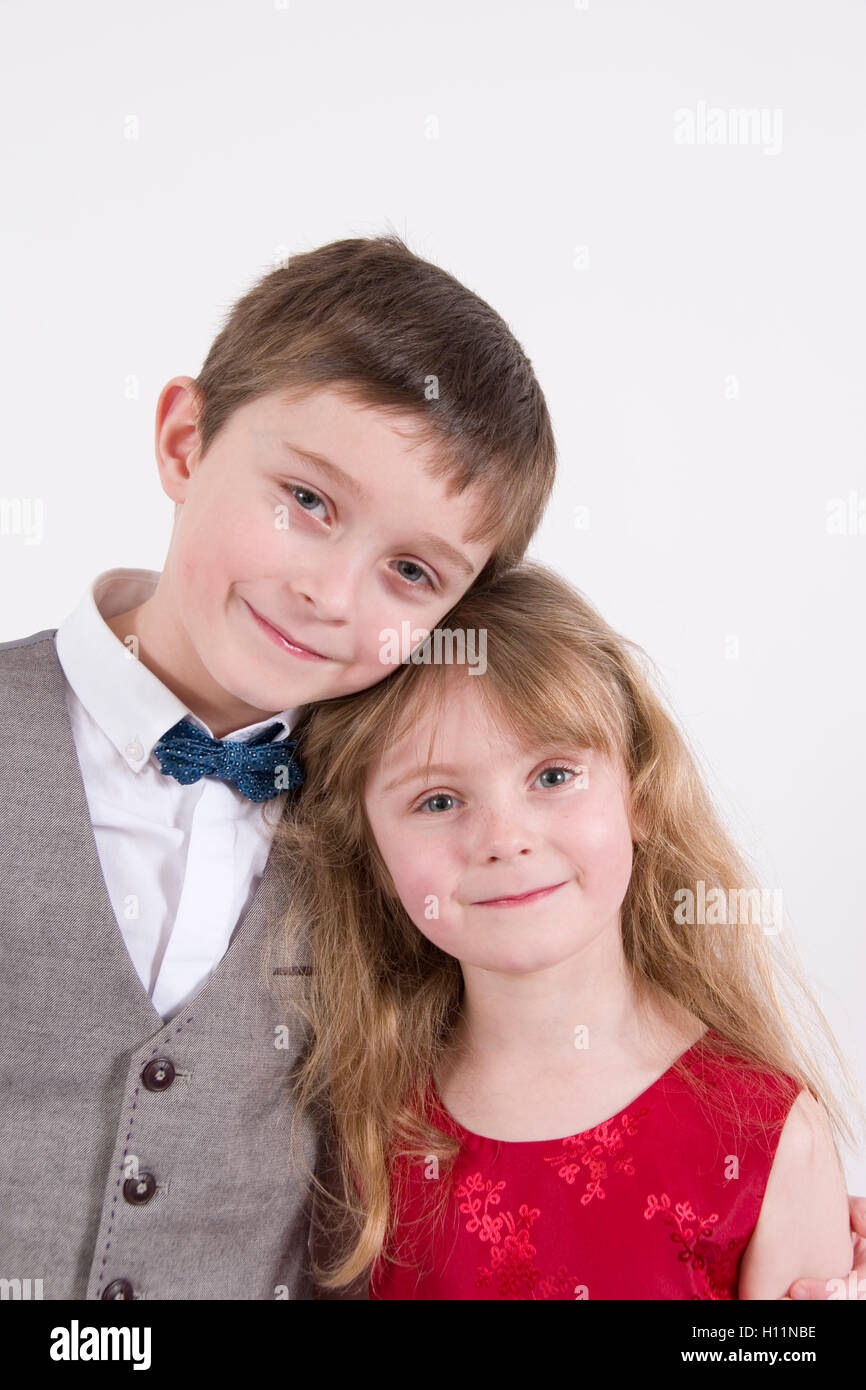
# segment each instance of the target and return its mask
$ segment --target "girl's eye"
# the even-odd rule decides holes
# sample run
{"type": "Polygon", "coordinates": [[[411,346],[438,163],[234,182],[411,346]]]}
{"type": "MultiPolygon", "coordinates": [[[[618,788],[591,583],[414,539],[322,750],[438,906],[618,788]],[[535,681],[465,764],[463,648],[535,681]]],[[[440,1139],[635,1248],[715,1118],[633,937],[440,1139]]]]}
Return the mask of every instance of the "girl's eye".
{"type": "MultiPolygon", "coordinates": [[[[575,778],[581,779],[585,774],[585,768],[562,765],[552,765],[542,770],[538,777],[542,778],[550,774],[558,775],[559,780],[545,784],[549,788],[567,785],[571,779],[575,778]]],[[[430,795],[414,809],[419,812],[423,811],[433,803],[449,802],[454,803],[457,799],[450,794],[442,793],[436,793],[430,795]]],[[[452,808],[439,805],[428,813],[432,815],[452,808]]]]}
{"type": "MultiPolygon", "coordinates": [[[[548,773],[561,774],[568,774],[571,776],[581,776],[581,770],[569,766],[561,765],[552,765],[541,772],[538,777],[545,777],[548,773]]],[[[546,784],[549,787],[567,785],[566,780],[560,780],[556,782],[550,782],[546,784]]]]}
{"type": "Polygon", "coordinates": [[[298,485],[290,485],[286,484],[287,489],[303,509],[311,514],[317,505],[325,506],[323,499],[317,494],[308,488],[298,485]]]}
{"type": "MultiPolygon", "coordinates": [[[[456,799],[447,794],[441,793],[437,793],[428,797],[418,805],[415,809],[420,812],[431,803],[436,802],[448,801],[452,802],[456,799]]],[[[440,806],[435,809],[431,814],[435,814],[439,811],[450,808],[446,807],[444,808],[440,806]]]]}
{"type": "Polygon", "coordinates": [[[395,562],[398,566],[404,566],[415,573],[411,574],[402,573],[401,577],[412,587],[419,587],[418,580],[424,580],[431,589],[435,587],[431,577],[419,565],[414,562],[403,560],[399,560],[395,562]]]}

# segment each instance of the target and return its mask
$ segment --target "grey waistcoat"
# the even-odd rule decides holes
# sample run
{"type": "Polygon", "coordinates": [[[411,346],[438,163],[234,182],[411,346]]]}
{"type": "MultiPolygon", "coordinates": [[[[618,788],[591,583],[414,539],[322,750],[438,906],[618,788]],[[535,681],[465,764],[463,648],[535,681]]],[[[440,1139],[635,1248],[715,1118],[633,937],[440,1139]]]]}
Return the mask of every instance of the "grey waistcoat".
{"type": "Polygon", "coordinates": [[[189,1004],[165,1025],[152,1006],[129,958],[105,887],[66,707],[65,684],[51,629],[0,647],[0,1273],[2,1280],[42,1280],[43,1298],[262,1299],[314,1297],[307,1270],[310,1223],[309,1169],[317,1167],[324,1146],[311,1122],[297,1125],[295,1162],[290,1157],[291,1100],[287,1077],[304,1044],[304,1028],[291,1003],[306,981],[303,948],[267,977],[262,957],[267,923],[280,906],[271,860],[223,959],[189,1004]]]}

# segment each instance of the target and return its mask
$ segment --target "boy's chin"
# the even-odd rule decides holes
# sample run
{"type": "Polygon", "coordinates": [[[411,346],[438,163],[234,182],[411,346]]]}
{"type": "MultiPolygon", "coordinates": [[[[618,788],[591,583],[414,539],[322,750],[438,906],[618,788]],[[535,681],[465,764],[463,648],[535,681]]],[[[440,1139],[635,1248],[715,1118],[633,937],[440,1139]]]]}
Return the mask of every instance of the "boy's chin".
{"type": "Polygon", "coordinates": [[[209,677],[223,694],[227,705],[232,702],[242,705],[252,712],[248,721],[252,723],[289,708],[295,703],[294,692],[287,683],[268,679],[264,674],[259,680],[252,677],[249,656],[229,651],[220,661],[205,666],[209,677]],[[238,680],[239,672],[244,673],[245,679],[238,680]]]}
{"type": "Polygon", "coordinates": [[[330,688],[325,675],[319,672],[308,674],[303,671],[285,680],[262,679],[255,681],[248,679],[241,685],[237,680],[237,666],[232,670],[211,670],[210,674],[228,698],[242,703],[254,712],[247,722],[252,723],[303,706],[334,698],[345,692],[330,688]]]}
{"type": "Polygon", "coordinates": [[[251,653],[237,644],[231,644],[215,663],[212,651],[210,665],[201,658],[211,678],[229,698],[242,702],[252,709],[273,713],[357,693],[379,683],[387,672],[386,668],[377,665],[366,671],[359,666],[348,671],[335,662],[312,663],[277,654],[277,660],[285,666],[285,676],[270,674],[268,662],[255,662],[251,653]]]}

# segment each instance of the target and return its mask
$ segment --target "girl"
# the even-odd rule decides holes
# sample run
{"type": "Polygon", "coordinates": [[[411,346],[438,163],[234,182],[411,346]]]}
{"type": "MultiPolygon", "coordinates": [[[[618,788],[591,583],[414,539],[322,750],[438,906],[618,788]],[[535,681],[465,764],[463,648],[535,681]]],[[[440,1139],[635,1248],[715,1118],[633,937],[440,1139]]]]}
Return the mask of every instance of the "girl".
{"type": "Polygon", "coordinates": [[[802,1274],[828,1279],[851,1264],[846,1188],[831,1132],[853,1138],[804,1034],[806,1011],[850,1082],[850,1075],[792,954],[778,939],[778,894],[761,894],[710,803],[682,734],[651,688],[635,646],[612,631],[575,589],[540,565],[527,563],[463,597],[442,627],[485,662],[428,664],[423,647],[384,684],[308,710],[295,730],[308,780],[279,829],[276,848],[292,878],[289,932],[309,931],[311,971],[305,1004],[313,1042],[298,1079],[301,1108],[331,1107],[334,1169],[322,1187],[324,1245],[316,1275],[327,1292],[368,1281],[371,1299],[776,1299],[802,1274]]]}

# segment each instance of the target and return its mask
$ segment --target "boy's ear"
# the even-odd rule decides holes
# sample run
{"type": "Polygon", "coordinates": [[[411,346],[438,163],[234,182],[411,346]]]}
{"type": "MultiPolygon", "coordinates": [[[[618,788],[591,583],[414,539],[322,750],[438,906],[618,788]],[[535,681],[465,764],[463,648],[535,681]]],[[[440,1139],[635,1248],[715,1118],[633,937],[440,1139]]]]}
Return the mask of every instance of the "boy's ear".
{"type": "Polygon", "coordinates": [[[184,503],[191,473],[197,465],[200,455],[200,440],[198,430],[198,418],[201,406],[200,398],[195,390],[192,378],[180,376],[171,379],[163,388],[157,401],[155,438],[157,462],[163,491],[175,504],[175,518],[178,505],[184,503]]]}

